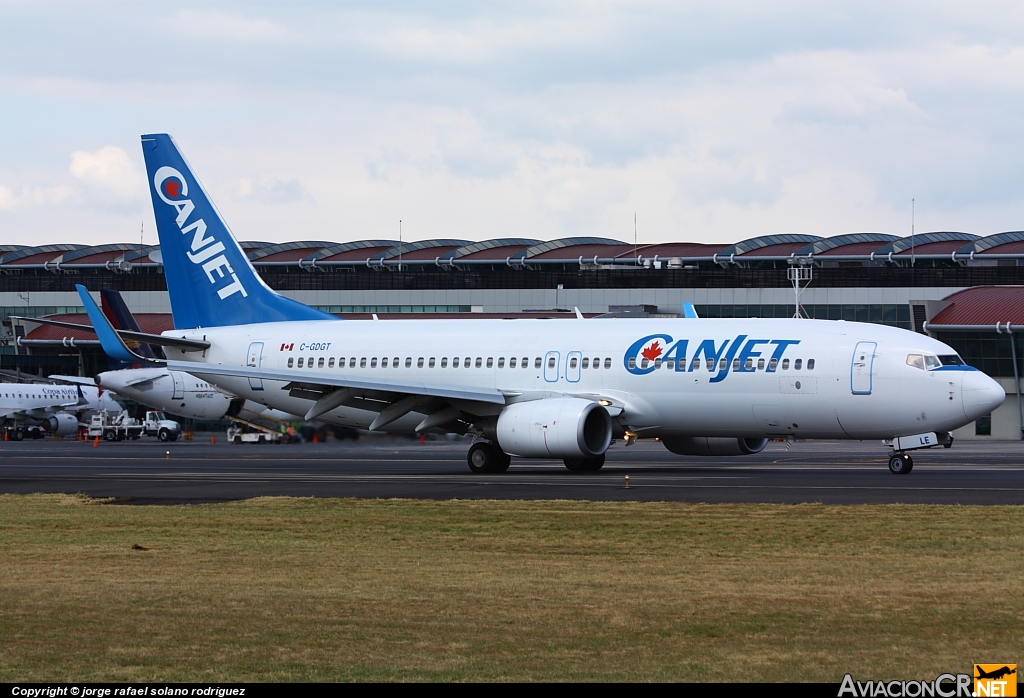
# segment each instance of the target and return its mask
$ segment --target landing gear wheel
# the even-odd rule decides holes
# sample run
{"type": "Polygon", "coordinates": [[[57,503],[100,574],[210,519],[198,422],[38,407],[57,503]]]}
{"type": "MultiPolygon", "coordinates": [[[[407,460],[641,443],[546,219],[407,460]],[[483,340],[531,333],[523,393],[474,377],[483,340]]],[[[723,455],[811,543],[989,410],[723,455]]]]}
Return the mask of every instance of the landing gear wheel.
{"type": "Polygon", "coordinates": [[[892,473],[900,475],[907,474],[913,469],[913,461],[910,455],[905,453],[894,453],[889,460],[889,468],[892,473]]]}
{"type": "Polygon", "coordinates": [[[605,455],[604,454],[591,458],[570,458],[562,459],[568,470],[575,472],[595,472],[601,469],[605,462],[605,455]]]}
{"type": "Polygon", "coordinates": [[[467,460],[470,470],[475,473],[482,474],[498,473],[505,472],[510,464],[510,457],[502,452],[493,445],[484,441],[473,444],[468,453],[467,460]]]}

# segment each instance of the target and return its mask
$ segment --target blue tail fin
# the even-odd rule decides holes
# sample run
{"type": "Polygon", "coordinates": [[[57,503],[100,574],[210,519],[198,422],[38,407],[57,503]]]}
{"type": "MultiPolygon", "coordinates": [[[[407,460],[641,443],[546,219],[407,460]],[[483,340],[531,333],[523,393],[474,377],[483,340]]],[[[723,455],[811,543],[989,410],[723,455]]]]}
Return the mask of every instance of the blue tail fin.
{"type": "Polygon", "coordinates": [[[337,319],[333,316],[280,295],[267,287],[257,274],[174,142],[168,134],[142,135],[142,144],[175,328],[193,328],[281,321],[337,319]]]}

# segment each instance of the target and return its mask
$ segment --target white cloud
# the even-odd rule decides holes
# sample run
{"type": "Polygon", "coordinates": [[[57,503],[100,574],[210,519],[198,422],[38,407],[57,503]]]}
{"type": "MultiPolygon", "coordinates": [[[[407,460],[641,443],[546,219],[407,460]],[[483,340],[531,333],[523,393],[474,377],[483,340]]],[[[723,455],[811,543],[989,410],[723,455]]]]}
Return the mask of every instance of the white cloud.
{"type": "Polygon", "coordinates": [[[122,200],[132,200],[141,196],[145,191],[145,176],[121,147],[107,145],[93,152],[76,151],[71,155],[72,160],[69,170],[74,177],[88,186],[104,194],[110,194],[122,200]]]}

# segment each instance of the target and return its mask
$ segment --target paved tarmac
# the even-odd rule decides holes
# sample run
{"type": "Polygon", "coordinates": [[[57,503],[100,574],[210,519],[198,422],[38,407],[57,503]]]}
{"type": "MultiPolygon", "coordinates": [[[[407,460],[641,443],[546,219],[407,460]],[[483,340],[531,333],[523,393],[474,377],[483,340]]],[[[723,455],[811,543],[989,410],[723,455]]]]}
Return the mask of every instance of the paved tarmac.
{"type": "Polygon", "coordinates": [[[122,443],[54,441],[0,442],[0,493],[60,492],[119,498],[128,503],[201,503],[277,495],[331,497],[462,499],[565,499],[621,501],[889,503],[1024,504],[1024,442],[957,442],[952,449],[934,449],[914,452],[915,469],[907,476],[892,475],[887,468],[887,449],[878,442],[824,442],[772,443],[758,455],[732,458],[678,457],[654,442],[612,446],[604,469],[597,473],[571,474],[559,461],[513,459],[511,469],[502,475],[474,475],[465,462],[469,440],[419,442],[397,438],[364,438],[357,442],[281,445],[228,445],[221,437],[215,445],[206,437],[163,445],[154,440],[122,443]]]}

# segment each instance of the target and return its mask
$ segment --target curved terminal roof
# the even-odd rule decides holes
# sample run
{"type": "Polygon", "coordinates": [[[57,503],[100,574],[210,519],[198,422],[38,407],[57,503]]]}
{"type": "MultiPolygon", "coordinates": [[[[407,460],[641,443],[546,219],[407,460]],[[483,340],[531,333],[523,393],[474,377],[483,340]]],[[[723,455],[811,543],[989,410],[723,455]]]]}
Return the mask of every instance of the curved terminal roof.
{"type": "Polygon", "coordinates": [[[869,255],[883,245],[898,240],[897,236],[881,233],[862,232],[846,234],[820,239],[802,248],[796,252],[796,256],[813,255],[869,255]]]}
{"type": "Polygon", "coordinates": [[[959,253],[968,255],[972,253],[991,254],[1024,254],[1024,231],[1010,231],[976,239],[960,249],[959,253]]]}
{"type": "MultiPolygon", "coordinates": [[[[729,245],[720,243],[672,242],[635,245],[615,239],[595,237],[574,237],[543,241],[531,238],[499,238],[477,242],[455,239],[433,239],[399,243],[390,239],[375,239],[336,243],[328,241],[295,241],[280,243],[245,241],[239,243],[254,264],[357,264],[398,259],[400,245],[402,259],[421,264],[440,259],[455,264],[460,262],[495,263],[530,260],[556,264],[616,260],[629,265],[638,256],[644,260],[679,261],[716,259],[721,262],[735,255],[734,261],[768,258],[783,259],[794,255],[820,257],[839,256],[868,258],[873,252],[875,261],[884,260],[889,254],[907,256],[911,254],[911,237],[900,238],[880,232],[862,232],[824,238],[812,235],[790,234],[760,236],[729,245]]],[[[113,243],[101,245],[58,244],[35,246],[10,245],[0,246],[0,266],[67,266],[129,263],[133,265],[159,263],[159,246],[128,243],[113,243]]],[[[921,256],[931,255],[965,261],[974,255],[1001,255],[1024,258],[1024,231],[1010,231],[982,237],[963,232],[924,232],[913,237],[914,254],[921,256]]]]}
{"type": "Polygon", "coordinates": [[[632,246],[621,241],[596,237],[574,237],[570,238],[563,238],[541,243],[528,248],[523,256],[526,259],[556,259],[575,260],[581,257],[593,257],[595,254],[600,257],[614,257],[620,252],[614,246],[625,246],[632,250],[632,246]]]}
{"type": "Polygon", "coordinates": [[[541,244],[540,240],[525,238],[500,238],[467,244],[455,250],[452,255],[452,259],[479,260],[493,260],[498,261],[510,258],[520,258],[525,255],[528,248],[541,244]]]}
{"type": "Polygon", "coordinates": [[[952,253],[962,248],[966,243],[976,240],[979,236],[963,232],[928,232],[897,239],[881,248],[876,252],[876,256],[887,255],[891,252],[898,255],[923,254],[935,254],[952,253]]]}
{"type": "Polygon", "coordinates": [[[970,288],[953,294],[943,299],[950,304],[929,321],[928,325],[964,325],[993,326],[997,323],[1009,322],[1015,325],[1024,325],[1024,287],[1004,287],[984,286],[970,288]]]}
{"type": "Polygon", "coordinates": [[[727,257],[731,255],[750,257],[789,256],[806,245],[822,239],[818,236],[792,233],[787,234],[767,235],[748,239],[727,247],[719,253],[719,257],[727,257]]]}

